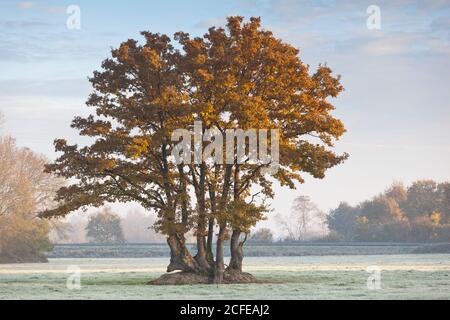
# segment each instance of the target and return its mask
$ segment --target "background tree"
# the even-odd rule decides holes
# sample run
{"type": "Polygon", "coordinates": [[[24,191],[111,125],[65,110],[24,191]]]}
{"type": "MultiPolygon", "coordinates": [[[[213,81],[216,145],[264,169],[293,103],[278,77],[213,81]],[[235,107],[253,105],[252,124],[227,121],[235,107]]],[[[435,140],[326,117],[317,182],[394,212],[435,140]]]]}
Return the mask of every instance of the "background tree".
{"type": "Polygon", "coordinates": [[[450,182],[439,183],[438,188],[439,210],[438,210],[441,214],[441,222],[450,224],[450,182]]]}
{"type": "Polygon", "coordinates": [[[359,206],[359,215],[367,217],[372,225],[381,225],[393,220],[397,220],[400,221],[403,217],[404,214],[395,200],[384,195],[380,195],[375,197],[370,200],[362,202],[359,206]]]}
{"type": "Polygon", "coordinates": [[[272,242],[274,241],[274,237],[272,231],[268,228],[261,228],[256,231],[250,234],[249,241],[256,242],[272,242]]]}
{"type": "Polygon", "coordinates": [[[357,218],[359,213],[358,209],[351,206],[345,202],[341,202],[337,208],[331,210],[327,218],[327,224],[329,229],[337,233],[342,240],[353,240],[355,235],[355,231],[357,226],[357,218]]]}
{"type": "Polygon", "coordinates": [[[407,212],[409,218],[413,218],[418,217],[424,215],[429,215],[433,212],[439,209],[439,200],[438,185],[435,181],[431,180],[421,180],[413,182],[408,188],[407,191],[407,201],[404,205],[405,212],[407,212]]]}
{"type": "Polygon", "coordinates": [[[0,263],[27,262],[42,262],[47,261],[44,253],[51,250],[52,246],[48,236],[52,223],[37,217],[35,213],[52,205],[56,190],[62,186],[62,181],[49,174],[42,172],[46,161],[43,157],[34,153],[29,149],[17,147],[13,137],[0,137],[0,258],[0,263]]]}
{"type": "Polygon", "coordinates": [[[140,203],[144,208],[157,213],[156,230],[165,235],[171,251],[171,259],[167,271],[179,270],[213,276],[213,282],[221,283],[224,275],[224,245],[229,233],[231,254],[229,270],[242,272],[243,246],[242,234],[247,234],[254,225],[263,218],[267,208],[265,200],[273,196],[271,175],[265,170],[275,165],[270,161],[250,161],[234,157],[234,163],[220,164],[205,160],[198,163],[176,164],[171,156],[174,145],[169,136],[177,128],[191,129],[195,120],[200,121],[204,130],[214,128],[225,134],[225,129],[279,129],[280,161],[278,171],[272,177],[284,186],[295,188],[295,182],[303,182],[300,172],[306,172],[317,178],[323,178],[326,170],[344,161],[348,155],[337,155],[332,150],[333,144],[345,131],[343,124],[331,114],[334,108],[329,99],[337,96],[344,89],[329,67],[321,65],[313,73],[299,58],[297,49],[274,37],[271,32],[261,29],[259,17],[244,23],[242,17],[229,17],[226,28],[210,28],[203,37],[191,38],[187,33],[179,32],[174,37],[179,44],[180,50],[175,49],[169,36],[142,31],[145,41],[142,45],[134,40],[128,40],[112,51],[112,56],[104,61],[100,71],[96,71],[91,79],[94,90],[86,103],[96,110],[87,117],[76,117],[71,124],[80,134],[93,138],[93,143],[84,147],[69,144],[63,139],[56,140],[55,147],[62,154],[47,170],[76,182],[58,191],[58,198],[63,204],[56,209],[43,212],[42,216],[63,216],[73,211],[116,201],[140,203]],[[197,253],[194,258],[185,245],[186,233],[192,230],[197,240],[197,253]],[[212,251],[214,228],[218,229],[215,256],[212,251]]]}
{"type": "Polygon", "coordinates": [[[385,190],[384,195],[389,198],[393,199],[400,207],[404,206],[406,201],[407,201],[408,196],[407,194],[407,190],[403,183],[399,182],[394,182],[390,187],[385,190]]]}
{"type": "Polygon", "coordinates": [[[100,212],[90,217],[87,224],[86,229],[87,233],[87,237],[92,238],[92,242],[96,243],[107,244],[120,244],[125,242],[125,240],[121,224],[121,218],[116,214],[112,213],[109,208],[105,208],[100,212]]]}
{"type": "Polygon", "coordinates": [[[450,224],[448,220],[449,182],[440,183],[430,180],[420,180],[413,182],[407,189],[401,183],[395,183],[382,194],[365,201],[354,207],[344,204],[331,211],[328,220],[329,229],[337,234],[345,240],[370,241],[411,241],[418,242],[437,241],[448,242],[450,238],[450,224]]]}
{"type": "Polygon", "coordinates": [[[290,214],[287,216],[280,215],[277,217],[277,221],[287,235],[286,239],[295,241],[300,240],[305,240],[314,236],[314,231],[318,232],[318,228],[320,231],[325,220],[325,215],[318,208],[316,204],[312,202],[308,196],[301,195],[294,199],[294,200],[290,214]]]}

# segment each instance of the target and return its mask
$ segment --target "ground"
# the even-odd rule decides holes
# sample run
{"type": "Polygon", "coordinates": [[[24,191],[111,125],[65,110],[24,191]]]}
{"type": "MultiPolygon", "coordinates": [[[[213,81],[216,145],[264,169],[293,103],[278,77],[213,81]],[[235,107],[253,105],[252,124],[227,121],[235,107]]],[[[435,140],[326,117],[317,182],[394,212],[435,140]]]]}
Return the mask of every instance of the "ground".
{"type": "Polygon", "coordinates": [[[145,285],[151,280],[155,279],[164,273],[168,258],[96,259],[50,259],[50,263],[44,264],[0,265],[0,299],[450,299],[450,254],[400,254],[394,255],[308,256],[304,257],[249,257],[244,260],[244,269],[266,283],[258,284],[219,285],[212,290],[210,285],[164,286],[145,285]],[[367,280],[370,275],[366,270],[368,266],[376,266],[381,269],[381,290],[370,290],[367,286],[367,280]],[[81,289],[67,289],[67,280],[73,273],[66,273],[68,268],[73,271],[78,267],[81,271],[81,289]]]}

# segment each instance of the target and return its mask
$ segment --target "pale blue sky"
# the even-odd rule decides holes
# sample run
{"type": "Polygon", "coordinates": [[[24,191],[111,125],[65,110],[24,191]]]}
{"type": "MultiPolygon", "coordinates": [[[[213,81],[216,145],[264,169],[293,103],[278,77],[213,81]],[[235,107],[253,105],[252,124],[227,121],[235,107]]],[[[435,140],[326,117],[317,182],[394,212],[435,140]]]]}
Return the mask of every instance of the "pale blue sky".
{"type": "Polygon", "coordinates": [[[144,30],[171,34],[180,30],[201,36],[211,25],[223,25],[227,15],[261,16],[263,26],[273,31],[275,35],[299,48],[301,59],[313,68],[324,61],[341,76],[346,90],[336,101],[336,115],[343,119],[348,131],[337,145],[337,150],[350,153],[350,159],[344,164],[329,171],[328,176],[322,180],[306,179],[306,183],[295,190],[278,189],[272,206],[277,213],[288,210],[294,197],[300,194],[309,195],[324,211],[344,200],[354,204],[381,191],[395,179],[409,183],[415,179],[430,178],[441,181],[450,179],[450,58],[450,0],[424,1],[401,0],[397,1],[297,1],[293,0],[195,1],[28,1],[2,0],[0,4],[0,111],[6,115],[6,125],[3,131],[15,136],[20,145],[29,147],[51,158],[55,157],[52,145],[53,138],[64,137],[77,142],[77,137],[69,126],[72,116],[87,113],[84,103],[90,90],[87,78],[108,55],[110,48],[129,38],[139,38],[139,31],[144,30]],[[66,7],[72,3],[81,8],[81,30],[67,30],[66,25],[66,7]],[[379,5],[381,12],[381,30],[370,30],[366,28],[367,7],[372,4],[379,5]]]}

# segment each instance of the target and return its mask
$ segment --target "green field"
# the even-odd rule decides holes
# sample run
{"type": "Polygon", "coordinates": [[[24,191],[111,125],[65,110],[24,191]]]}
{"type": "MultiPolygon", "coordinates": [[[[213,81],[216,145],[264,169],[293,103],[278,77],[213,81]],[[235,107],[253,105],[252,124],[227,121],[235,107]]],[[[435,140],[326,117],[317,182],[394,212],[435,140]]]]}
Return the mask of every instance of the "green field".
{"type": "Polygon", "coordinates": [[[157,286],[145,285],[148,281],[157,277],[164,273],[168,258],[138,258],[88,259],[84,258],[72,259],[54,258],[47,264],[0,265],[0,299],[450,299],[450,254],[392,254],[387,255],[308,256],[302,257],[249,257],[244,260],[244,269],[267,283],[246,285],[223,285],[157,286]],[[381,270],[381,289],[371,291],[366,287],[369,274],[365,269],[369,266],[378,266],[381,270]],[[69,290],[66,285],[68,275],[66,271],[69,266],[78,266],[81,271],[81,288],[77,290],[69,290]]]}

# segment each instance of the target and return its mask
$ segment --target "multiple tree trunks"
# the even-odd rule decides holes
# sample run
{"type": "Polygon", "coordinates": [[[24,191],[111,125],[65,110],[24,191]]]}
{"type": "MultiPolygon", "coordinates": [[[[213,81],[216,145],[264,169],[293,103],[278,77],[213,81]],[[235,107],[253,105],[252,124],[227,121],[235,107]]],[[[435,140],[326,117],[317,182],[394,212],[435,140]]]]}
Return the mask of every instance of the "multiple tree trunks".
{"type": "MultiPolygon", "coordinates": [[[[278,144],[283,160],[277,174],[271,177],[294,189],[296,181],[302,183],[301,171],[322,179],[326,170],[344,161],[349,155],[339,155],[327,148],[345,132],[344,124],[329,113],[335,108],[326,98],[337,96],[343,89],[338,76],[333,76],[329,66],[320,66],[312,75],[306,64],[299,59],[298,50],[261,28],[260,19],[254,17],[244,24],[243,17],[227,17],[226,28],[210,28],[203,38],[191,38],[187,33],[179,32],[174,36],[177,46],[173,45],[170,36],[142,31],[146,44],[130,39],[115,49],[90,80],[94,89],[86,104],[96,110],[87,117],[76,117],[71,124],[80,134],[95,139],[91,146],[81,147],[71,145],[64,139],[55,140],[55,151],[63,153],[55,162],[46,166],[46,172],[68,179],[73,178],[74,182],[59,189],[57,194],[58,206],[38,213],[42,217],[64,216],[73,211],[112,202],[137,202],[147,209],[158,213],[157,230],[168,237],[171,255],[168,271],[180,270],[197,274],[210,273],[214,283],[221,283],[224,279],[224,244],[231,227],[231,260],[228,272],[241,273],[244,241],[240,241],[240,234],[248,230],[261,220],[266,209],[253,196],[273,197],[273,191],[266,170],[275,163],[241,158],[233,139],[233,147],[226,143],[227,154],[235,153],[235,160],[218,163],[203,160],[180,164],[172,158],[172,153],[178,144],[169,137],[179,128],[191,128],[194,113],[202,125],[202,129],[216,129],[226,134],[226,130],[247,129],[277,129],[282,133],[276,136],[278,144]],[[194,258],[186,247],[184,234],[192,230],[197,238],[198,253],[194,258]],[[212,251],[213,230],[215,223],[219,225],[215,262],[212,251]],[[324,144],[313,143],[300,137],[318,136],[324,144]],[[259,186],[260,191],[253,195],[252,186],[259,186]],[[195,200],[189,192],[194,188],[195,200]],[[192,214],[193,207],[197,209],[197,215],[192,214]],[[303,111],[291,113],[293,109],[303,111]]],[[[201,152],[204,141],[194,134],[193,155],[201,152]]]]}
{"type": "MultiPolygon", "coordinates": [[[[167,239],[171,252],[171,259],[167,271],[180,271],[191,274],[195,274],[208,277],[209,282],[218,284],[223,283],[224,279],[225,266],[224,261],[224,244],[227,237],[227,222],[219,222],[219,232],[216,243],[216,250],[215,261],[212,248],[214,231],[215,219],[212,217],[207,218],[206,213],[206,183],[204,165],[201,165],[198,179],[191,167],[192,178],[197,200],[197,208],[198,212],[196,236],[197,253],[193,258],[185,244],[185,239],[183,234],[175,234],[169,235],[167,239]]],[[[234,192],[234,197],[236,200],[236,176],[232,177],[232,165],[227,165],[225,172],[223,187],[222,192],[219,199],[216,200],[215,191],[210,184],[208,190],[210,196],[211,214],[213,215],[217,214],[216,207],[218,203],[219,208],[225,208],[233,178],[234,192]]],[[[234,229],[231,238],[231,258],[230,263],[227,269],[234,274],[242,272],[243,248],[244,242],[238,241],[242,232],[238,229],[234,229]]],[[[183,174],[183,169],[179,167],[179,172],[183,174]]]]}
{"type": "Polygon", "coordinates": [[[219,284],[224,282],[224,273],[228,272],[233,274],[242,273],[243,251],[243,246],[245,241],[240,241],[241,231],[237,229],[233,230],[230,241],[230,250],[231,254],[230,263],[225,270],[224,257],[224,246],[226,235],[226,225],[221,225],[219,231],[216,250],[216,260],[213,259],[213,254],[206,249],[206,241],[205,237],[197,237],[197,244],[198,252],[193,258],[186,245],[184,236],[179,234],[170,235],[167,240],[171,253],[170,263],[167,268],[167,272],[180,271],[191,274],[195,274],[208,277],[210,283],[219,284]]]}

